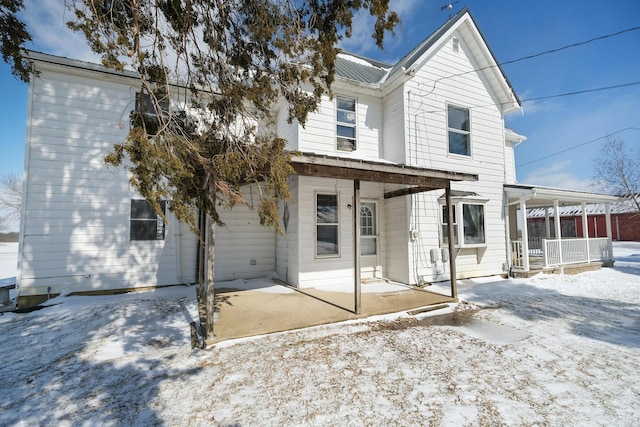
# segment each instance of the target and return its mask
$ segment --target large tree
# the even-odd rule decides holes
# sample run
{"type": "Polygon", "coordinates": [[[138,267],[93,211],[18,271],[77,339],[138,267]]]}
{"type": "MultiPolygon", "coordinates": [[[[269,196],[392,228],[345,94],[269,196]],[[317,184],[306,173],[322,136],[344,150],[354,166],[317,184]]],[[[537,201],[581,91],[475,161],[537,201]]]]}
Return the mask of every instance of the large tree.
{"type": "MultiPolygon", "coordinates": [[[[331,93],[339,40],[350,36],[355,13],[367,13],[375,19],[372,36],[378,46],[382,48],[385,31],[392,31],[399,21],[398,15],[389,9],[389,0],[67,0],[73,18],[68,27],[84,34],[93,51],[101,55],[103,65],[118,70],[133,70],[138,77],[141,92],[128,137],[104,160],[111,165],[124,165],[131,171],[131,185],[159,210],[158,200],[169,200],[168,206],[177,218],[202,231],[205,222],[193,214],[198,212],[221,225],[218,208],[243,202],[241,186],[254,183],[260,190],[259,216],[263,224],[280,230],[275,201],[290,198],[286,183],[291,172],[290,155],[284,150],[286,142],[272,132],[275,108],[286,108],[289,120],[304,124],[309,113],[316,109],[322,95],[331,93]],[[155,114],[148,114],[149,105],[155,114]]],[[[12,49],[16,72],[23,58],[12,49]]],[[[19,0],[13,9],[6,9],[15,13],[23,4],[19,0]]],[[[29,39],[20,32],[17,45],[29,39]]],[[[213,282],[210,256],[208,283],[213,282]]],[[[206,309],[210,321],[211,306],[206,309]]],[[[208,304],[214,304],[210,294],[208,304]]]]}
{"type": "Polygon", "coordinates": [[[624,140],[619,138],[609,137],[603,142],[600,150],[600,154],[594,163],[595,177],[596,181],[608,191],[613,194],[627,197],[633,204],[637,212],[640,214],[640,150],[636,147],[635,151],[626,145],[624,140]]]}
{"type": "Polygon", "coordinates": [[[31,41],[31,37],[27,30],[26,25],[19,19],[18,14],[24,7],[23,0],[0,0],[0,52],[4,61],[11,65],[12,73],[17,77],[25,82],[29,80],[30,74],[30,69],[28,64],[23,55],[23,49],[26,42],[31,41]]]}

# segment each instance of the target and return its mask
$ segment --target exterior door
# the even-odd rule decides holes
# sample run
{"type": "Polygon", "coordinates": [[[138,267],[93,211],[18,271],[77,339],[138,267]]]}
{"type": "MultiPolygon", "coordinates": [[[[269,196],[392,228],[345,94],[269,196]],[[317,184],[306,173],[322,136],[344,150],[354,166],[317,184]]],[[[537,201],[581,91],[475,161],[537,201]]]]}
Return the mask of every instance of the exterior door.
{"type": "Polygon", "coordinates": [[[362,273],[364,277],[372,277],[379,264],[379,247],[378,214],[377,203],[372,201],[361,202],[360,209],[360,248],[362,273]]]}

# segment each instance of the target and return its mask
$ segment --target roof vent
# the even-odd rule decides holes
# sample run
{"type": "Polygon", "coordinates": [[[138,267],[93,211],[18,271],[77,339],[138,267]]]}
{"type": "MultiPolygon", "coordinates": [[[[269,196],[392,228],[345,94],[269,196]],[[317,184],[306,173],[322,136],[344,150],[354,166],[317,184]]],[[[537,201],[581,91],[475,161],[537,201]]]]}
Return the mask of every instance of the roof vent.
{"type": "Polygon", "coordinates": [[[455,52],[459,52],[459,41],[457,38],[453,37],[452,40],[452,50],[455,52]]]}

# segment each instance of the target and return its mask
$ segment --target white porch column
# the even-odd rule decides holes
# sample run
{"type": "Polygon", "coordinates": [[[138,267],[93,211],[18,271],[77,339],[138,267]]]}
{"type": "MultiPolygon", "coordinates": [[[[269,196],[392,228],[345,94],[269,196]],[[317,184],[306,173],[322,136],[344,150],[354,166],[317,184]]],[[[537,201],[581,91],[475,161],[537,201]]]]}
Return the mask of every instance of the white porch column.
{"type": "Polygon", "coordinates": [[[610,258],[611,265],[613,265],[613,260],[612,237],[611,215],[610,208],[610,203],[605,203],[605,213],[606,229],[608,241],[608,250],[610,258]]]}
{"type": "Polygon", "coordinates": [[[505,194],[505,200],[508,202],[505,202],[503,207],[504,211],[505,230],[506,240],[506,260],[508,268],[512,266],[511,241],[510,218],[509,212],[510,208],[508,201],[508,196],[507,198],[505,194]]]}
{"type": "Polygon", "coordinates": [[[586,245],[587,263],[590,263],[590,253],[589,236],[588,223],[586,209],[586,202],[583,201],[581,204],[582,210],[582,219],[583,237],[586,241],[586,245]]]}
{"type": "Polygon", "coordinates": [[[548,207],[545,207],[545,225],[546,235],[546,239],[549,240],[551,239],[550,228],[549,209],[548,207]]]}
{"type": "Polygon", "coordinates": [[[556,238],[558,240],[559,256],[559,260],[562,273],[563,271],[563,256],[561,236],[561,230],[559,204],[557,199],[553,201],[554,211],[554,222],[556,238]]]}
{"type": "Polygon", "coordinates": [[[523,265],[524,271],[528,272],[530,268],[529,257],[528,234],[528,228],[526,210],[526,199],[521,197],[520,202],[520,213],[522,221],[522,245],[523,265]]]}

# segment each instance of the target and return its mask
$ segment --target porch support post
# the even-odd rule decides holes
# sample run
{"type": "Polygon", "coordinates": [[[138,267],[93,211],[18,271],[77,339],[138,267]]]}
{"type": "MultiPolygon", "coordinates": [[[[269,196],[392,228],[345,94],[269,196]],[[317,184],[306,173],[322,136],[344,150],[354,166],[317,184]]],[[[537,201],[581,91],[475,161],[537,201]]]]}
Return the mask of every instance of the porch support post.
{"type": "Polygon", "coordinates": [[[563,257],[561,229],[560,218],[559,206],[559,202],[557,199],[553,201],[554,213],[554,222],[556,238],[558,241],[559,254],[559,258],[561,273],[564,273],[563,264],[563,257]]]}
{"type": "Polygon", "coordinates": [[[581,204],[582,212],[582,218],[583,238],[585,239],[586,247],[587,263],[591,263],[590,254],[589,233],[588,226],[588,222],[586,210],[586,202],[583,201],[581,204]]]}
{"type": "Polygon", "coordinates": [[[551,238],[550,227],[549,208],[547,207],[545,207],[545,229],[546,233],[545,235],[547,240],[550,240],[551,238]]]}
{"type": "Polygon", "coordinates": [[[457,299],[456,267],[455,262],[456,253],[455,249],[454,232],[453,228],[454,218],[452,204],[451,188],[450,181],[447,181],[445,190],[445,194],[447,210],[447,232],[448,240],[449,260],[450,272],[451,294],[451,298],[457,299]]]}
{"type": "Polygon", "coordinates": [[[352,210],[353,214],[354,240],[353,244],[354,252],[353,254],[354,258],[354,310],[355,314],[361,314],[361,273],[360,250],[360,180],[356,178],[353,182],[354,187],[353,204],[352,210]]]}
{"type": "Polygon", "coordinates": [[[526,210],[526,199],[521,197],[520,202],[520,210],[522,222],[522,230],[521,234],[522,238],[522,245],[523,267],[527,273],[530,269],[529,255],[528,234],[528,228],[526,210]]]}
{"type": "MultiPolygon", "coordinates": [[[[605,203],[605,215],[606,229],[608,241],[608,246],[609,264],[613,266],[613,256],[612,239],[612,235],[611,214],[610,203],[605,203]]],[[[618,235],[619,238],[619,232],[618,235]]]]}
{"type": "Polygon", "coordinates": [[[508,272],[512,265],[512,249],[511,241],[510,218],[510,213],[509,215],[510,207],[508,202],[508,198],[505,194],[504,213],[505,228],[506,242],[506,259],[508,272]]]}

